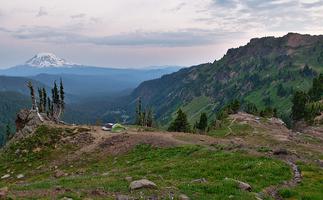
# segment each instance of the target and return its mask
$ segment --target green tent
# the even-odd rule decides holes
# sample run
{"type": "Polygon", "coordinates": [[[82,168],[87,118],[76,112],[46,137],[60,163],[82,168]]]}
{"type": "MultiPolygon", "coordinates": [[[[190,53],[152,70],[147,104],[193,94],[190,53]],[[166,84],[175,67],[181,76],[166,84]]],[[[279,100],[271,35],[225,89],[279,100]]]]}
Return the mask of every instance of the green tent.
{"type": "Polygon", "coordinates": [[[112,132],[121,132],[126,130],[126,127],[125,127],[118,123],[117,123],[113,125],[111,131],[112,132]]]}

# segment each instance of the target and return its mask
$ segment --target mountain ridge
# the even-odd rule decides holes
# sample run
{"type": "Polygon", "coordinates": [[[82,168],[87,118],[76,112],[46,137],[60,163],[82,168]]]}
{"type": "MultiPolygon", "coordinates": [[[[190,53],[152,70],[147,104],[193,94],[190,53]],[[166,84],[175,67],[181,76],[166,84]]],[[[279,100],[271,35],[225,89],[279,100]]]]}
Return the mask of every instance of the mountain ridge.
{"type": "MultiPolygon", "coordinates": [[[[268,37],[251,39],[246,45],[229,49],[225,55],[219,60],[209,63],[198,65],[183,69],[169,75],[165,75],[158,79],[146,81],[140,84],[129,97],[129,102],[133,102],[137,98],[141,97],[145,103],[155,108],[157,119],[166,122],[170,120],[173,112],[180,107],[190,104],[195,98],[203,96],[207,97],[213,106],[207,110],[208,114],[212,115],[228,102],[234,99],[238,99],[244,102],[248,101],[253,103],[262,108],[266,106],[277,107],[281,114],[287,114],[291,106],[291,96],[293,90],[308,89],[311,83],[311,79],[317,74],[323,71],[323,35],[318,36],[304,35],[294,33],[290,33],[282,37],[268,37]],[[284,97],[277,96],[277,88],[281,83],[286,91],[284,97]]],[[[199,107],[203,110],[208,104],[199,107]]]]}

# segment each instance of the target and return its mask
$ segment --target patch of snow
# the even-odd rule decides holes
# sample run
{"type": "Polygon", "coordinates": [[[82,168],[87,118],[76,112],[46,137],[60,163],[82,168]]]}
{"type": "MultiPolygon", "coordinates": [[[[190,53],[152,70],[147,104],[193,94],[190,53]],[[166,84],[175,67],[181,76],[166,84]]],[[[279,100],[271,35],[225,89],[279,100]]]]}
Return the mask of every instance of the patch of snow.
{"type": "Polygon", "coordinates": [[[27,65],[33,67],[43,68],[44,67],[55,67],[70,66],[75,65],[74,63],[70,63],[58,57],[52,53],[39,53],[37,54],[25,63],[27,65]]]}

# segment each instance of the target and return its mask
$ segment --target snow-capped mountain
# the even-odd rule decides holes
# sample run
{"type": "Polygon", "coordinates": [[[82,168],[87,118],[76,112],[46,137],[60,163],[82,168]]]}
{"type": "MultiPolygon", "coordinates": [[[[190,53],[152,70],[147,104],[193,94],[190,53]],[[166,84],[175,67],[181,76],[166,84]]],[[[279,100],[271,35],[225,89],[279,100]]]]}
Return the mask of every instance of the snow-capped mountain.
{"type": "Polygon", "coordinates": [[[52,53],[39,53],[37,54],[25,63],[25,65],[33,67],[43,68],[44,67],[59,67],[75,65],[72,63],[67,62],[63,59],[58,57],[52,53]]]}

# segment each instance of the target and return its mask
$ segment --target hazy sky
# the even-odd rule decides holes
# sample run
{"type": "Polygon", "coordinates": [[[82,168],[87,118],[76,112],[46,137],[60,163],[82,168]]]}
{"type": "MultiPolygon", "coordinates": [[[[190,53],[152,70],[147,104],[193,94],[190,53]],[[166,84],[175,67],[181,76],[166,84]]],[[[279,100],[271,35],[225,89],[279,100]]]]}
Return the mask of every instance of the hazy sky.
{"type": "Polygon", "coordinates": [[[155,65],[191,65],[206,62],[211,62],[223,56],[228,48],[244,45],[253,37],[272,36],[282,36],[289,32],[294,32],[316,34],[323,34],[323,0],[184,0],[0,0],[0,68],[7,67],[22,63],[38,52],[51,52],[72,62],[91,65],[114,67],[137,67],[155,65]]]}

